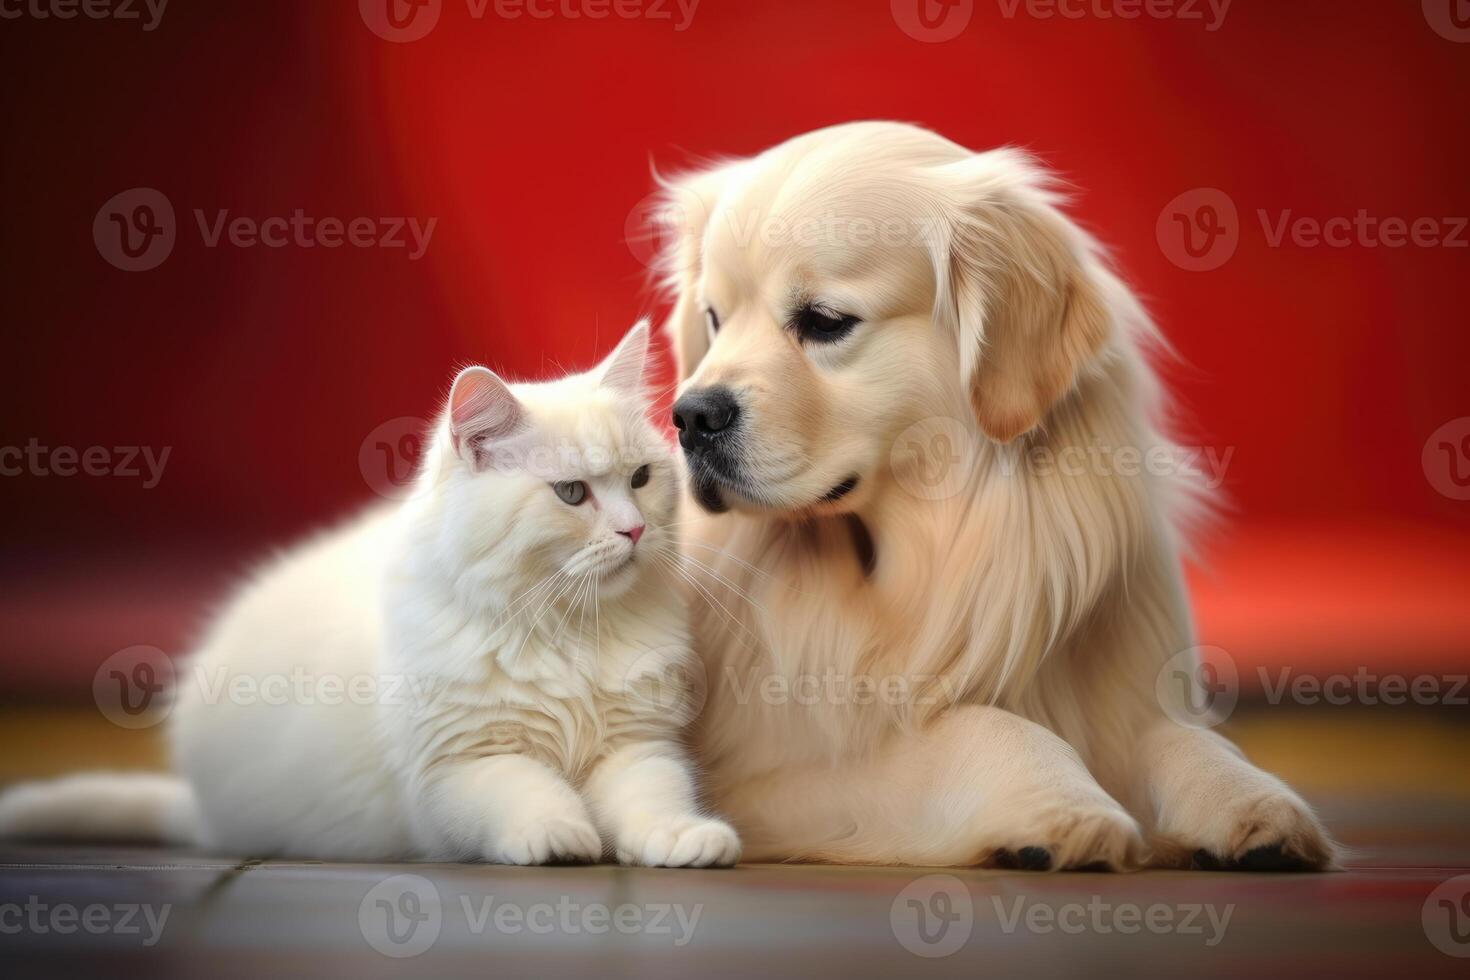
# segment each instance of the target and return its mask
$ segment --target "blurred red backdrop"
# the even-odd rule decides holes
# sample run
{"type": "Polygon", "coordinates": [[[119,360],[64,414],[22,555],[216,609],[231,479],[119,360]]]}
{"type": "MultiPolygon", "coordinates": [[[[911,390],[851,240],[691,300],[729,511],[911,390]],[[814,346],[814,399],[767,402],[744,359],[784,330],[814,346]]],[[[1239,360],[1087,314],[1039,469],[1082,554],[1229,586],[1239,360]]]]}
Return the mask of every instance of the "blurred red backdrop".
{"type": "Polygon", "coordinates": [[[1197,579],[1205,638],[1245,657],[1344,655],[1345,646],[1459,662],[1470,645],[1467,503],[1438,492],[1421,459],[1431,432],[1469,412],[1466,296],[1470,232],[1458,230],[1459,247],[1273,246],[1272,225],[1290,217],[1435,219],[1443,236],[1470,210],[1470,47],[1433,30],[1433,3],[1235,2],[1222,22],[1100,16],[1128,5],[1089,0],[1082,18],[1032,16],[1050,5],[977,0],[948,11],[971,19],[954,40],[926,44],[900,27],[918,0],[701,0],[686,27],[673,0],[639,8],[669,16],[589,18],[597,0],[559,0],[553,18],[505,18],[466,0],[443,0],[437,23],[422,40],[390,44],[368,29],[355,2],[171,4],[154,31],[115,20],[21,18],[0,23],[4,52],[5,328],[12,380],[0,390],[5,445],[172,447],[156,488],[123,478],[6,477],[5,613],[16,676],[40,686],[134,642],[175,648],[243,558],[372,497],[358,460],[365,437],[387,419],[430,414],[456,364],[477,359],[524,378],[591,363],[638,314],[661,311],[630,233],[656,167],[673,170],[706,155],[751,153],[810,128],[863,117],[913,120],[972,147],[1027,146],[1077,186],[1076,216],[1109,244],[1182,356],[1165,370],[1181,405],[1185,441],[1229,452],[1230,523],[1205,546],[1215,572],[1197,579]],[[291,216],[299,208],[309,217],[438,219],[422,259],[403,249],[208,246],[195,218],[291,216]],[[151,272],[122,272],[100,257],[91,229],[103,202],[135,186],[161,190],[177,214],[177,245],[151,272]],[[1185,271],[1158,241],[1159,217],[1181,193],[1219,188],[1238,209],[1235,255],[1215,271],[1185,271]]]}

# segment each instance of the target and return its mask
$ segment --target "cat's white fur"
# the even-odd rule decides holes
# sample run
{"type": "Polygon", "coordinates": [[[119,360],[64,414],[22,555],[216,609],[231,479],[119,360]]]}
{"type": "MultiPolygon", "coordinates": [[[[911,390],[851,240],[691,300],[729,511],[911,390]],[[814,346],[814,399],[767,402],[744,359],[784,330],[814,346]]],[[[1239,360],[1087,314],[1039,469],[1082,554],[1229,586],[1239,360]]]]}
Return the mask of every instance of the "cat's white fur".
{"type": "Polygon", "coordinates": [[[288,553],[241,590],[181,672],[169,734],[179,778],[90,773],[16,788],[0,798],[0,835],[181,839],[228,853],[342,859],[483,860],[517,864],[600,859],[606,845],[624,863],[673,866],[729,865],[739,858],[739,841],[728,825],[701,812],[680,734],[695,706],[679,678],[690,649],[684,600],[667,577],[678,546],[671,525],[679,494],[676,461],[647,418],[643,376],[649,332],[640,322],[597,370],[548,383],[509,386],[483,367],[460,372],[409,500],[373,511],[288,553]],[[552,488],[559,481],[585,481],[587,500],[569,505],[552,488]],[[631,476],[646,464],[648,483],[634,489],[631,476]]]}

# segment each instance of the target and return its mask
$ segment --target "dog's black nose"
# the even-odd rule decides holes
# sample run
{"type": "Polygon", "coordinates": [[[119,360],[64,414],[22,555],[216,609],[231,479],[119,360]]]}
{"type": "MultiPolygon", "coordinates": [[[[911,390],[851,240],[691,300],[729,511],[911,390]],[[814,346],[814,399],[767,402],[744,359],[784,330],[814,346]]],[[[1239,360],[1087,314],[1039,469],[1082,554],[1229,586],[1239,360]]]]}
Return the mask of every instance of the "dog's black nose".
{"type": "Polygon", "coordinates": [[[734,426],[740,416],[738,403],[731,390],[721,387],[689,391],[673,405],[673,423],[678,430],[681,445],[687,450],[700,448],[708,445],[714,437],[734,426]]]}

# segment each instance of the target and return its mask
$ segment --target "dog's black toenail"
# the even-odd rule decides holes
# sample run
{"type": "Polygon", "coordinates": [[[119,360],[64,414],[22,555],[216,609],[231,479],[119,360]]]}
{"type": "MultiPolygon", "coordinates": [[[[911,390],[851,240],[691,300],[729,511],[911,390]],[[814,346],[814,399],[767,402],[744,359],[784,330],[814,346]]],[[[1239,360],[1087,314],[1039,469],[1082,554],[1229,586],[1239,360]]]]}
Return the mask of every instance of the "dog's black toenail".
{"type": "Polygon", "coordinates": [[[1280,872],[1297,872],[1311,870],[1311,865],[1299,856],[1286,852],[1283,842],[1255,848],[1247,852],[1238,859],[1226,861],[1203,849],[1196,851],[1193,857],[1194,870],[1217,871],[1280,872]]]}
{"type": "Polygon", "coordinates": [[[1241,857],[1238,863],[1241,870],[1256,871],[1286,871],[1291,872],[1308,870],[1308,864],[1299,857],[1285,852],[1283,844],[1277,843],[1256,848],[1249,851],[1241,857]]]}
{"type": "Polygon", "coordinates": [[[1023,870],[1044,871],[1049,869],[1051,865],[1051,858],[1048,850],[1042,847],[1031,846],[1021,848],[1018,854],[1020,865],[1023,870]]]}
{"type": "Polygon", "coordinates": [[[992,867],[1010,870],[1045,871],[1051,867],[1050,853],[1045,847],[1027,846],[1015,851],[1000,849],[995,852],[991,859],[992,867]]]}
{"type": "Polygon", "coordinates": [[[1204,849],[1199,849],[1193,854],[1192,870],[1216,871],[1225,870],[1225,864],[1208,851],[1204,849]]]}

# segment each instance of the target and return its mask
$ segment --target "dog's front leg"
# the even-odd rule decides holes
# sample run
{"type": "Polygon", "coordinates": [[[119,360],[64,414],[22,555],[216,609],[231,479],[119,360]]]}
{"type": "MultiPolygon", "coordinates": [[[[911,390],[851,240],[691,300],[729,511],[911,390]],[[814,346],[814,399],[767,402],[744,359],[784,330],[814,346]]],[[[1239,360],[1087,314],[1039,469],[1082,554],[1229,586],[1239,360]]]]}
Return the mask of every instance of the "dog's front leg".
{"type": "Polygon", "coordinates": [[[1306,803],[1279,779],[1253,766],[1233,744],[1212,730],[1183,727],[1167,719],[1156,722],[1141,743],[1139,757],[1143,764],[1156,817],[1156,858],[1158,863],[1226,870],[1322,870],[1335,865],[1334,845],[1306,803]]]}
{"type": "Polygon", "coordinates": [[[1086,867],[1135,868],[1142,862],[1143,846],[1138,824],[1093,779],[1072,747],[1043,727],[997,708],[964,706],[951,710],[921,732],[892,735],[871,758],[849,758],[833,764],[781,770],[719,787],[720,803],[743,834],[750,860],[822,860],[846,863],[898,863],[931,866],[1014,866],[1038,870],[1086,867]]]}

